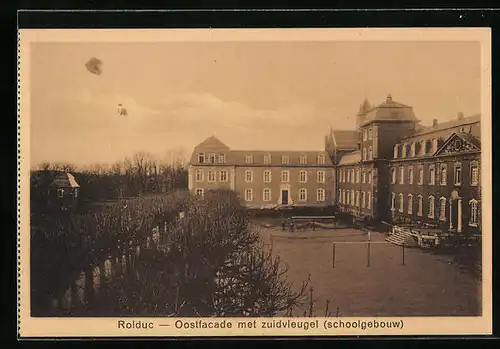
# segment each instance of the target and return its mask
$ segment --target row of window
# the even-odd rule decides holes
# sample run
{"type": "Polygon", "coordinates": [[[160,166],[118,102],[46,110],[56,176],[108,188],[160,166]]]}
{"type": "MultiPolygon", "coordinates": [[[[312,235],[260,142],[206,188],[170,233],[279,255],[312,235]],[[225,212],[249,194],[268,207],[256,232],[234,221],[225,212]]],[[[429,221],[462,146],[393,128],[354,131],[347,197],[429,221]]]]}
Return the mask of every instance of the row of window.
{"type": "MultiPolygon", "coordinates": [[[[405,184],[406,181],[409,184],[413,184],[414,180],[413,166],[407,166],[407,178],[405,175],[405,166],[399,166],[399,184],[405,184]]],[[[469,184],[476,187],[479,183],[479,164],[476,162],[471,162],[470,169],[469,184]]],[[[462,164],[458,162],[453,165],[453,185],[462,185],[462,164]]],[[[447,185],[448,175],[448,164],[439,164],[438,181],[439,185],[447,185]]],[[[436,170],[435,165],[429,165],[428,174],[428,185],[436,185],[436,170]]],[[[424,174],[423,165],[418,166],[417,184],[422,185],[424,180],[424,174]]],[[[395,167],[391,169],[391,183],[395,184],[397,180],[397,170],[395,167]]]]}
{"type": "MultiPolygon", "coordinates": [[[[347,169],[341,168],[340,171],[340,183],[360,183],[361,177],[360,179],[361,175],[360,169],[347,169]]],[[[362,183],[371,183],[372,181],[372,175],[371,171],[363,171],[362,174],[362,183]]]]}
{"type": "Polygon", "coordinates": [[[400,144],[396,144],[394,147],[394,159],[401,157],[402,158],[406,158],[407,156],[414,157],[418,155],[421,156],[421,155],[432,154],[436,152],[438,147],[438,140],[435,138],[432,139],[400,144]]]}
{"type": "Polygon", "coordinates": [[[339,189],[339,202],[342,204],[360,207],[367,208],[371,209],[371,192],[357,191],[351,190],[339,189]],[[359,199],[361,195],[361,200],[359,199]]]}
{"type": "MultiPolygon", "coordinates": [[[[208,156],[205,153],[201,152],[198,155],[198,163],[210,163],[215,164],[218,159],[218,163],[226,163],[226,154],[221,154],[209,153],[208,156]]],[[[316,159],[317,164],[325,164],[325,154],[319,153],[316,159]]],[[[254,156],[250,154],[245,156],[245,163],[250,164],[254,164],[254,156]]],[[[289,164],[290,160],[288,155],[281,155],[281,164],[289,164]]],[[[299,159],[300,164],[308,164],[308,159],[307,155],[301,155],[299,159]]],[[[271,154],[265,154],[264,157],[264,164],[271,164],[271,154]]]]}
{"type": "Polygon", "coordinates": [[[372,146],[367,147],[369,148],[363,148],[362,160],[373,160],[373,155],[372,146]]]}
{"type": "MultiPolygon", "coordinates": [[[[219,170],[219,182],[228,182],[228,170],[219,170]]],[[[290,178],[290,171],[286,170],[281,171],[281,183],[288,183],[290,178]]],[[[245,182],[249,183],[253,182],[254,176],[253,170],[245,170],[245,182]]],[[[316,179],[317,183],[325,183],[325,171],[316,171],[316,179]]],[[[208,170],[207,177],[207,182],[216,182],[216,170],[208,170]]],[[[300,183],[307,183],[308,179],[308,175],[307,171],[300,171],[298,177],[300,183]]],[[[272,180],[271,170],[265,170],[263,173],[263,181],[266,183],[270,183],[272,180]]],[[[204,170],[196,170],[196,182],[204,182],[204,170]]]]}
{"type": "Polygon", "coordinates": [[[364,141],[369,140],[371,140],[373,137],[373,133],[372,128],[368,128],[370,129],[364,129],[363,132],[363,139],[364,141]]]}
{"type": "MultiPolygon", "coordinates": [[[[308,200],[308,192],[306,188],[300,188],[298,191],[298,201],[303,202],[308,200]]],[[[268,202],[272,200],[272,192],[270,188],[264,188],[262,192],[262,199],[264,202],[268,202]]],[[[316,200],[319,202],[325,202],[325,191],[322,187],[316,190],[316,200]]],[[[255,199],[253,189],[247,188],[244,193],[245,197],[245,201],[251,202],[255,199]]],[[[196,195],[202,197],[203,197],[204,193],[204,188],[196,188],[196,195]]]]}
{"type": "MultiPolygon", "coordinates": [[[[444,196],[439,199],[438,212],[436,216],[435,207],[435,200],[434,196],[428,196],[428,218],[437,218],[442,221],[446,221],[446,212],[447,200],[444,196]]],[[[469,203],[470,209],[470,219],[469,224],[473,227],[478,225],[479,202],[473,198],[469,203]]],[[[391,193],[391,209],[396,211],[396,205],[399,213],[404,213],[404,195],[400,193],[397,197],[397,203],[396,201],[396,193],[391,193]]],[[[417,207],[416,216],[423,216],[423,195],[417,195],[417,207]]],[[[407,213],[413,216],[413,195],[408,193],[407,200],[407,213]]]]}

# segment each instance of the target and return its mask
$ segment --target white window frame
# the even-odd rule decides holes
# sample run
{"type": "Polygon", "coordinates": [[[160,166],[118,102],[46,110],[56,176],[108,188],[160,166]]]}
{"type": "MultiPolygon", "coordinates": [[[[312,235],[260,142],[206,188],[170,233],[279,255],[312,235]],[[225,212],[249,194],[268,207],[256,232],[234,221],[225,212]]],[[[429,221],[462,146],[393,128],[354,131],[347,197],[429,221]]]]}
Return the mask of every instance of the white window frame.
{"type": "Polygon", "coordinates": [[[409,194],[408,197],[407,212],[409,215],[413,215],[413,195],[411,194],[409,194]]]}
{"type": "Polygon", "coordinates": [[[224,154],[219,154],[218,159],[219,163],[226,163],[226,155],[224,154]]]}
{"type": "Polygon", "coordinates": [[[366,194],[363,190],[361,195],[362,197],[361,203],[362,205],[362,208],[365,208],[366,206],[366,194]]]}
{"type": "Polygon", "coordinates": [[[413,166],[409,166],[408,169],[408,182],[409,184],[413,184],[414,180],[414,170],[413,166]]]}
{"type": "Polygon", "coordinates": [[[411,157],[415,157],[416,155],[416,146],[415,142],[411,142],[410,145],[410,155],[411,157]]]}
{"type": "Polygon", "coordinates": [[[305,188],[300,188],[298,192],[298,201],[302,202],[307,201],[307,189],[305,188]]]}
{"type": "Polygon", "coordinates": [[[307,155],[301,155],[299,159],[299,163],[302,164],[307,164],[307,155]]]}
{"type": "Polygon", "coordinates": [[[59,198],[63,198],[64,196],[64,189],[62,188],[58,188],[56,191],[57,197],[59,198]]]}
{"type": "Polygon", "coordinates": [[[435,199],[432,195],[428,197],[428,218],[435,218],[435,199]]]}
{"type": "Polygon", "coordinates": [[[423,185],[424,177],[424,168],[421,164],[418,168],[418,180],[417,184],[419,185],[423,185]]]}
{"type": "Polygon", "coordinates": [[[395,207],[396,195],[395,193],[391,193],[391,210],[394,211],[395,211],[395,207]]]}
{"type": "Polygon", "coordinates": [[[281,172],[281,182],[284,183],[289,183],[290,179],[290,171],[286,170],[282,171],[281,172]]]}
{"type": "Polygon", "coordinates": [[[439,202],[440,207],[439,216],[439,220],[444,221],[446,221],[446,209],[447,201],[445,197],[440,197],[439,202]]]}
{"type": "Polygon", "coordinates": [[[367,208],[371,210],[371,192],[367,192],[367,208]]]}
{"type": "Polygon", "coordinates": [[[400,166],[399,169],[399,184],[404,184],[404,166],[400,166]]]}
{"type": "Polygon", "coordinates": [[[208,171],[207,178],[207,182],[211,183],[215,183],[216,181],[216,176],[217,174],[215,170],[211,169],[209,170],[208,171]]]}
{"type": "Polygon", "coordinates": [[[195,174],[195,178],[196,182],[203,182],[204,180],[204,171],[200,169],[199,169],[197,170],[196,170],[195,174]],[[199,176],[200,175],[202,176],[199,176]]]}
{"type": "Polygon", "coordinates": [[[440,164],[439,169],[439,185],[444,186],[448,185],[447,184],[447,164],[440,164]]]}
{"type": "Polygon", "coordinates": [[[422,216],[423,214],[423,197],[422,195],[418,195],[417,198],[417,216],[422,216]]]}
{"type": "Polygon", "coordinates": [[[368,149],[368,160],[373,160],[373,153],[372,146],[369,146],[368,149]]]}
{"type": "Polygon", "coordinates": [[[436,172],[435,167],[432,163],[432,165],[429,165],[429,185],[435,185],[436,176],[436,172]]]}
{"type": "Polygon", "coordinates": [[[394,147],[394,151],[393,158],[396,159],[397,159],[399,154],[398,155],[399,151],[399,146],[397,143],[394,147]]]}
{"type": "Polygon", "coordinates": [[[479,201],[475,199],[471,199],[469,202],[470,210],[470,215],[469,226],[478,227],[479,225],[479,201]]]}
{"type": "Polygon", "coordinates": [[[209,163],[211,164],[215,164],[217,159],[216,156],[216,154],[214,153],[210,153],[209,156],[209,163]]]}
{"type": "Polygon", "coordinates": [[[318,188],[316,192],[317,196],[317,201],[320,202],[324,202],[326,198],[325,191],[326,190],[322,188],[318,188]]]}
{"type": "Polygon", "coordinates": [[[249,154],[248,153],[245,157],[245,163],[250,164],[254,163],[253,162],[253,155],[249,154]]]}
{"type": "Polygon", "coordinates": [[[271,189],[269,188],[264,188],[263,191],[263,201],[267,202],[271,201],[272,197],[271,196],[271,189]]]}
{"type": "Polygon", "coordinates": [[[454,172],[453,170],[454,177],[453,182],[454,186],[460,186],[462,181],[462,164],[459,162],[458,162],[454,164],[454,172]],[[459,181],[457,181],[457,173],[461,173],[460,174],[458,177],[459,181]]]}
{"type": "Polygon", "coordinates": [[[199,153],[198,154],[198,163],[205,163],[205,153],[201,152],[199,153]]]}
{"type": "Polygon", "coordinates": [[[356,183],[360,183],[360,169],[356,169],[356,183]]]}
{"type": "Polygon", "coordinates": [[[321,154],[318,154],[318,164],[325,164],[325,155],[323,153],[319,153],[321,154]]]}
{"type": "Polygon", "coordinates": [[[264,157],[264,164],[271,164],[271,154],[265,154],[264,157]]]}
{"type": "Polygon", "coordinates": [[[367,148],[363,148],[363,160],[367,160],[367,148]]]}
{"type": "Polygon", "coordinates": [[[289,164],[289,156],[287,155],[282,155],[281,162],[283,164],[289,164]]]}
{"type": "Polygon", "coordinates": [[[355,205],[358,207],[360,207],[360,193],[361,192],[357,191],[355,193],[355,205]]]}
{"type": "Polygon", "coordinates": [[[245,170],[245,181],[246,183],[250,183],[253,182],[253,171],[251,170],[245,170]]]}
{"type": "Polygon", "coordinates": [[[367,174],[368,178],[367,183],[370,184],[372,183],[372,171],[370,171],[372,170],[368,171],[368,176],[367,174]]]}
{"type": "Polygon", "coordinates": [[[478,186],[479,184],[479,173],[480,169],[479,165],[477,161],[472,161],[470,164],[470,185],[473,186],[478,186]],[[476,170],[476,174],[474,176],[474,170],[476,170]]]}
{"type": "Polygon", "coordinates": [[[396,171],[396,167],[392,167],[391,170],[391,184],[395,184],[396,182],[396,176],[397,178],[396,171]]]}
{"type": "Polygon", "coordinates": [[[219,173],[219,181],[224,183],[227,182],[228,182],[228,171],[226,170],[220,170],[219,173]]]}
{"type": "Polygon", "coordinates": [[[299,171],[299,183],[307,183],[307,171],[303,170],[299,171]]]}
{"type": "Polygon", "coordinates": [[[203,198],[204,196],[204,189],[202,188],[196,188],[195,191],[195,195],[198,197],[203,198]]]}
{"type": "Polygon", "coordinates": [[[399,200],[399,212],[402,213],[404,212],[404,196],[401,192],[398,196],[399,200]]]}
{"type": "Polygon", "coordinates": [[[247,201],[248,202],[253,201],[253,190],[250,188],[246,188],[245,191],[245,201],[247,201]]]}
{"type": "Polygon", "coordinates": [[[263,175],[263,182],[266,183],[270,183],[272,180],[272,172],[269,170],[264,170],[263,175]],[[266,176],[267,174],[268,175],[267,177],[269,178],[266,178],[266,176]]]}
{"type": "Polygon", "coordinates": [[[321,170],[318,170],[317,173],[317,183],[325,183],[325,171],[321,170]]]}

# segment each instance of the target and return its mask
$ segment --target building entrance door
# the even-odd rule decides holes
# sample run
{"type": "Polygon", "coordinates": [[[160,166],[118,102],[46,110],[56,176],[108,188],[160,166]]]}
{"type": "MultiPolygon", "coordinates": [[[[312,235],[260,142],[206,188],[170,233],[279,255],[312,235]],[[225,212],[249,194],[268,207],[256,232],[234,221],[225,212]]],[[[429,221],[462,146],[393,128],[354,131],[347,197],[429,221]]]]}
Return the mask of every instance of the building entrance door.
{"type": "Polygon", "coordinates": [[[281,192],[281,194],[282,198],[281,196],[282,205],[288,205],[288,199],[289,191],[287,189],[283,189],[281,192]]]}

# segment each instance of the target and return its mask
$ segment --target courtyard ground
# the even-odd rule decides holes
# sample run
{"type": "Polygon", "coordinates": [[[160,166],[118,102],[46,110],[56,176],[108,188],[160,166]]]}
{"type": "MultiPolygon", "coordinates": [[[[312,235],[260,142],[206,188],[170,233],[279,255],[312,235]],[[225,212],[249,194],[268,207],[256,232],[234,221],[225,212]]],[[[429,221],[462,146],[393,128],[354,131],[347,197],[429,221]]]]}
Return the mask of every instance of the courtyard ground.
{"type": "MultiPolygon", "coordinates": [[[[314,301],[313,316],[325,316],[326,304],[328,299],[330,316],[336,316],[338,307],[339,316],[476,316],[481,315],[481,281],[479,276],[462,268],[450,259],[415,248],[405,248],[403,266],[403,248],[398,246],[385,242],[385,234],[375,232],[371,232],[370,255],[370,265],[367,267],[368,255],[367,244],[368,236],[365,232],[354,229],[345,229],[331,230],[320,229],[297,232],[283,232],[279,224],[260,219],[256,224],[265,243],[273,246],[273,250],[289,268],[286,276],[298,288],[310,275],[314,301]],[[332,266],[334,242],[335,244],[335,267],[332,266]]],[[[310,307],[306,306],[293,312],[295,316],[304,316],[304,311],[310,307]]]]}

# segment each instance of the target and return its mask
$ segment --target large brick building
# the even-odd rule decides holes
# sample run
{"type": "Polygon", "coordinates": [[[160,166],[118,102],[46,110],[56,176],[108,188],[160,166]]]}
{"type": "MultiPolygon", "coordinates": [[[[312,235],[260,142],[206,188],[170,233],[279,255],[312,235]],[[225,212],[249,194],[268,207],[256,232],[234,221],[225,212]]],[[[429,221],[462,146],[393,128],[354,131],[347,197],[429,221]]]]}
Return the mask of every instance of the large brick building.
{"type": "Polygon", "coordinates": [[[466,117],[459,113],[458,119],[440,124],[435,119],[433,125],[403,139],[394,145],[393,158],[390,163],[390,206],[392,214],[396,221],[401,221],[412,224],[434,226],[446,231],[459,233],[466,232],[477,234],[481,232],[480,217],[481,188],[480,183],[481,144],[480,139],[480,119],[479,115],[466,117]]]}
{"type": "Polygon", "coordinates": [[[215,189],[231,189],[238,193],[248,208],[273,208],[283,206],[313,206],[322,207],[333,206],[335,201],[335,173],[332,161],[326,151],[274,151],[232,150],[218,139],[212,136],[195,147],[190,160],[188,179],[189,190],[194,194],[201,196],[208,190],[215,189]]]}
{"type": "Polygon", "coordinates": [[[481,210],[480,161],[481,153],[480,130],[480,115],[465,117],[460,113],[457,119],[439,124],[435,118],[432,126],[422,126],[414,114],[412,107],[393,101],[390,94],[384,103],[373,107],[366,101],[361,105],[357,117],[356,131],[330,131],[325,140],[325,146],[334,162],[337,173],[337,208],[358,217],[368,217],[387,222],[412,224],[418,226],[428,226],[455,233],[465,232],[475,234],[481,232],[481,210]]]}

